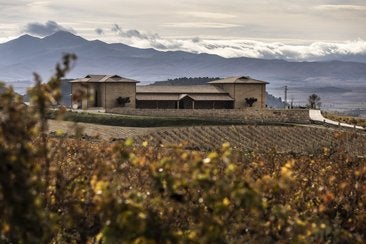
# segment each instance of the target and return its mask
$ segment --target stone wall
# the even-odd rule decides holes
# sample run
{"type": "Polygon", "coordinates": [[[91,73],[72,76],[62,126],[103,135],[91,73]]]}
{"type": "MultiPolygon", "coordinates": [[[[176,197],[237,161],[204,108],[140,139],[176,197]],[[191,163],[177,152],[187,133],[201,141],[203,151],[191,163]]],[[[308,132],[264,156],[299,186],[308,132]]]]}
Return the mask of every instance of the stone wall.
{"type": "Polygon", "coordinates": [[[72,101],[71,104],[72,108],[80,108],[87,109],[88,107],[88,101],[87,97],[85,97],[88,92],[88,90],[87,86],[84,86],[80,83],[72,83],[71,85],[72,99],[71,97],[72,101]]]}
{"type": "Polygon", "coordinates": [[[243,108],[247,107],[245,98],[250,98],[252,97],[257,99],[258,100],[254,103],[252,108],[255,109],[259,109],[264,108],[266,103],[265,98],[265,85],[263,84],[243,84],[237,83],[239,84],[233,84],[235,85],[234,90],[235,108],[243,108]]]}
{"type": "Polygon", "coordinates": [[[106,89],[105,94],[107,95],[105,98],[105,105],[106,109],[116,107],[118,106],[117,102],[117,98],[120,97],[129,97],[131,102],[124,105],[128,108],[135,108],[136,94],[136,84],[134,83],[106,83],[105,85],[106,89]]]}
{"type": "Polygon", "coordinates": [[[128,108],[135,108],[136,94],[136,87],[135,83],[100,83],[102,84],[94,83],[72,83],[72,94],[77,94],[79,89],[80,93],[85,95],[76,99],[78,100],[73,99],[72,106],[73,107],[81,108],[86,109],[94,107],[100,107],[109,108],[118,107],[117,100],[118,97],[130,97],[130,102],[125,105],[128,108]]]}
{"type": "Polygon", "coordinates": [[[215,84],[215,86],[217,86],[229,93],[230,96],[235,99],[234,106],[234,108],[239,109],[244,108],[248,108],[245,98],[250,98],[252,97],[257,99],[257,101],[252,105],[254,106],[250,109],[260,109],[265,108],[266,102],[265,84],[242,84],[239,83],[235,84],[215,84]]]}
{"type": "Polygon", "coordinates": [[[213,119],[233,121],[238,121],[252,123],[298,123],[305,124],[310,123],[309,110],[304,109],[284,110],[280,110],[264,109],[260,110],[248,109],[140,109],[118,108],[114,108],[112,109],[107,109],[107,112],[128,115],[150,116],[157,117],[195,117],[213,119]]]}

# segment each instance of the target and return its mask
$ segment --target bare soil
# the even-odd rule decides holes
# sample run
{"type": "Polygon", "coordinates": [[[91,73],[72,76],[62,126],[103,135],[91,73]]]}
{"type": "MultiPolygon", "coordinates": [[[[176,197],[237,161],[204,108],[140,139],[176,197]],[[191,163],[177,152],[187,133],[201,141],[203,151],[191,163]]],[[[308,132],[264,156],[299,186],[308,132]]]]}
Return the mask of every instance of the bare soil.
{"type": "Polygon", "coordinates": [[[162,128],[148,128],[128,127],[110,126],[93,124],[85,123],[78,123],[66,121],[49,120],[49,131],[54,132],[65,133],[69,135],[75,135],[75,129],[77,128],[81,129],[83,134],[93,137],[98,137],[101,139],[109,140],[112,139],[124,139],[151,133],[161,129],[162,128]]]}

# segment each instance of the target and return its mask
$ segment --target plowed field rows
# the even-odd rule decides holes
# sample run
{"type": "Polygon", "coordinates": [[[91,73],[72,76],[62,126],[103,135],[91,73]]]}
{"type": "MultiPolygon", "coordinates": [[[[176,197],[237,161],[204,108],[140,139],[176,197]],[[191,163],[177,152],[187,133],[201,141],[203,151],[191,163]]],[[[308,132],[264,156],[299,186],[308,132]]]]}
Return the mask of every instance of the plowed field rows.
{"type": "Polygon", "coordinates": [[[141,143],[148,140],[151,144],[162,145],[170,145],[184,143],[188,149],[205,150],[212,150],[218,148],[225,142],[229,142],[235,149],[242,150],[257,150],[262,151],[274,149],[280,152],[312,153],[327,148],[334,150],[343,150],[348,153],[359,155],[366,155],[366,134],[354,131],[344,131],[332,128],[296,126],[254,126],[245,125],[241,126],[209,126],[187,127],[162,129],[143,135],[139,135],[134,138],[137,143],[141,143]]]}
{"type": "MultiPolygon", "coordinates": [[[[206,126],[163,128],[141,128],[129,127],[107,126],[82,123],[77,124],[83,128],[83,133],[90,136],[97,136],[101,139],[109,140],[112,139],[119,139],[132,138],[138,144],[148,140],[150,144],[158,146],[163,145],[168,146],[183,143],[187,149],[200,150],[204,151],[217,149],[225,142],[229,142],[234,149],[243,151],[248,150],[266,151],[274,149],[280,152],[309,153],[309,154],[321,151],[325,148],[330,148],[333,150],[341,150],[352,155],[366,156],[366,133],[357,131],[347,130],[343,130],[318,126],[279,126],[267,125],[211,126],[206,126]]],[[[73,122],[55,121],[49,120],[50,131],[55,131],[60,130],[68,134],[73,134],[73,122]]]]}

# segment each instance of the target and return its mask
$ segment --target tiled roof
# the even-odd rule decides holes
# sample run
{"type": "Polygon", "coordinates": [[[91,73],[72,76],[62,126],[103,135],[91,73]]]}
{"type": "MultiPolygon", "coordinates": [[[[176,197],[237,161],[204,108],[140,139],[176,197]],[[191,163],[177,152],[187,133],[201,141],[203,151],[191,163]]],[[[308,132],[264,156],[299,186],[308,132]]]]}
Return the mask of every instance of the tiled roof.
{"type": "Polygon", "coordinates": [[[252,77],[246,76],[236,76],[234,77],[230,77],[218,80],[215,80],[207,83],[211,84],[268,84],[270,83],[263,81],[250,78],[252,77]]]}
{"type": "Polygon", "coordinates": [[[155,93],[159,94],[163,93],[178,94],[189,94],[200,93],[223,94],[227,94],[227,92],[215,86],[211,85],[203,85],[181,86],[164,86],[152,85],[149,85],[145,86],[136,86],[136,93],[155,93]]]}
{"type": "Polygon", "coordinates": [[[139,83],[138,81],[126,78],[116,75],[87,75],[86,77],[79,79],[77,79],[70,82],[74,83],[139,83]]]}
{"type": "Polygon", "coordinates": [[[202,94],[204,95],[198,94],[194,94],[196,95],[189,95],[193,100],[198,101],[234,101],[234,99],[228,95],[224,94],[202,94]]]}
{"type": "Polygon", "coordinates": [[[179,100],[179,95],[177,94],[142,94],[137,93],[136,96],[136,100],[154,101],[175,101],[179,100]]]}
{"type": "Polygon", "coordinates": [[[178,101],[182,99],[187,96],[191,98],[195,101],[233,101],[235,100],[228,95],[226,94],[173,94],[155,94],[143,93],[139,93],[137,94],[136,95],[136,100],[145,101],[178,101]]]}

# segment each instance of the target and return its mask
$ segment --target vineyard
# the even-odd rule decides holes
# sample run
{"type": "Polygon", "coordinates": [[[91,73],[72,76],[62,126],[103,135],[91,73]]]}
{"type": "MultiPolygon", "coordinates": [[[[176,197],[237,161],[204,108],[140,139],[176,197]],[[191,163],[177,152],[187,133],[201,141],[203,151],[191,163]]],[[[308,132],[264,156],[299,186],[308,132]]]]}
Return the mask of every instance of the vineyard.
{"type": "Polygon", "coordinates": [[[245,150],[266,152],[271,149],[281,153],[289,152],[300,153],[315,153],[327,148],[332,148],[336,150],[342,149],[347,153],[354,155],[366,155],[366,134],[351,130],[347,131],[322,127],[288,126],[267,126],[242,125],[238,126],[211,126],[185,127],[170,129],[165,129],[157,130],[147,135],[139,135],[134,138],[137,143],[141,143],[148,140],[152,145],[175,145],[181,143],[188,149],[204,151],[214,150],[224,143],[228,141],[233,148],[241,151],[245,150]]]}
{"type": "MultiPolygon", "coordinates": [[[[337,243],[366,243],[366,165],[365,150],[366,134],[314,126],[212,126],[169,128],[141,131],[127,128],[89,127],[83,132],[90,133],[94,130],[110,130],[105,135],[91,140],[76,128],[73,136],[61,136],[59,125],[48,121],[47,110],[53,102],[60,99],[60,83],[75,57],[67,55],[48,83],[42,83],[40,77],[36,76],[36,86],[29,91],[31,106],[27,106],[11,87],[4,89],[0,96],[0,243],[337,243]],[[110,136],[134,136],[135,140],[103,140],[110,136]],[[50,135],[49,131],[54,129],[55,133],[50,135]]],[[[72,133],[71,124],[64,124],[66,133],[72,133]]]]}
{"type": "Polygon", "coordinates": [[[76,126],[85,137],[102,140],[106,140],[123,139],[130,138],[136,136],[143,135],[157,130],[154,128],[141,128],[133,127],[111,126],[94,124],[84,123],[75,123],[68,121],[52,120],[48,120],[49,128],[49,132],[51,135],[56,134],[61,134],[71,136],[75,136],[75,132],[76,126]]]}

